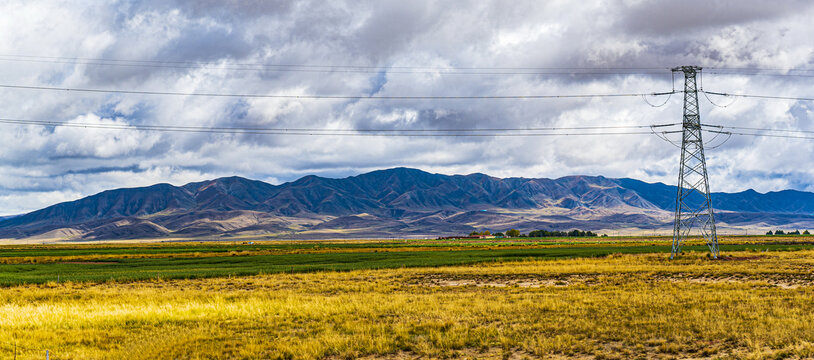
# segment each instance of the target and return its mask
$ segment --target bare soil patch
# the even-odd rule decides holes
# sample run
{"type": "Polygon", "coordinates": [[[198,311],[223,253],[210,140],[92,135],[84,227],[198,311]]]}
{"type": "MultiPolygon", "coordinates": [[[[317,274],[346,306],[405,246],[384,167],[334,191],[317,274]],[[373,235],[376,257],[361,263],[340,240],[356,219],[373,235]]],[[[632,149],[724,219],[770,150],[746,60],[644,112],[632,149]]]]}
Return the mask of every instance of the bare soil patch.
{"type": "Polygon", "coordinates": [[[795,289],[804,286],[814,286],[814,277],[801,274],[785,274],[779,273],[777,274],[770,274],[750,275],[738,274],[717,276],[713,274],[706,275],[690,274],[673,274],[660,276],[658,279],[676,282],[686,282],[708,284],[736,283],[751,284],[757,286],[769,285],[785,289],[795,289]]]}
{"type": "Polygon", "coordinates": [[[719,257],[719,260],[724,261],[745,261],[756,260],[766,258],[766,256],[764,255],[758,255],[754,256],[723,256],[719,257]]]}
{"type": "Polygon", "coordinates": [[[596,281],[597,276],[591,275],[571,275],[556,277],[546,277],[526,274],[522,275],[472,276],[458,276],[447,274],[429,274],[416,279],[412,283],[416,285],[435,287],[460,287],[464,286],[487,287],[520,287],[529,288],[552,287],[562,287],[579,284],[590,284],[596,281]]]}
{"type": "MultiPolygon", "coordinates": [[[[597,274],[575,274],[550,277],[526,274],[514,275],[480,276],[443,274],[429,274],[412,279],[410,283],[414,285],[433,287],[465,287],[469,286],[480,287],[518,287],[523,288],[564,287],[578,285],[594,285],[604,281],[621,282],[626,281],[618,276],[612,276],[597,274]]],[[[787,274],[783,273],[751,275],[743,274],[728,274],[724,275],[675,273],[657,275],[650,278],[655,281],[683,282],[705,284],[749,284],[757,287],[764,286],[774,286],[785,289],[795,289],[807,286],[814,286],[814,274],[787,274]]]]}
{"type": "MultiPolygon", "coordinates": [[[[542,358],[529,352],[517,349],[506,350],[499,348],[493,348],[482,350],[470,348],[451,350],[445,358],[458,359],[515,360],[539,359],[542,358]]],[[[437,357],[429,357],[409,351],[400,351],[394,354],[374,355],[359,357],[360,360],[381,360],[436,359],[437,357]]],[[[571,359],[593,359],[593,356],[586,355],[582,356],[577,355],[566,358],[571,359]]],[[[567,357],[546,357],[546,359],[564,359],[567,357]]],[[[338,357],[328,359],[341,359],[338,357]]]]}
{"type": "MultiPolygon", "coordinates": [[[[469,348],[453,350],[439,358],[458,359],[517,360],[537,359],[558,360],[574,359],[578,360],[599,359],[680,359],[707,360],[733,357],[735,353],[740,353],[734,349],[725,349],[719,346],[715,346],[690,352],[675,351],[670,345],[665,343],[653,344],[642,344],[635,346],[627,346],[617,342],[606,344],[599,349],[592,353],[547,354],[542,356],[519,349],[505,349],[499,348],[481,349],[469,348]]],[[[437,359],[437,356],[426,356],[410,351],[400,351],[392,354],[370,355],[357,358],[361,360],[414,360],[437,359]]],[[[336,360],[341,359],[341,357],[330,357],[327,359],[336,360]]]]}

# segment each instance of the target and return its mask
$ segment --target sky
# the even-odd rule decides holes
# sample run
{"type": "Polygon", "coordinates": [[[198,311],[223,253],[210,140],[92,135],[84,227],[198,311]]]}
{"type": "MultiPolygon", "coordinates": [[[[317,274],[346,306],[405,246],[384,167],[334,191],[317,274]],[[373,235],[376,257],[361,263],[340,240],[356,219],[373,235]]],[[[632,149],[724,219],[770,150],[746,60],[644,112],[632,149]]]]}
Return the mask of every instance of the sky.
{"type": "MultiPolygon", "coordinates": [[[[683,86],[680,72],[674,79],[669,69],[680,65],[702,65],[703,89],[717,92],[814,98],[812,78],[785,69],[814,69],[814,44],[811,40],[813,8],[808,1],[645,1],[641,0],[578,1],[338,1],[207,0],[193,1],[24,1],[0,0],[0,85],[163,92],[286,95],[401,96],[464,96],[661,93],[683,86]],[[779,69],[757,73],[718,71],[714,69],[779,69]],[[653,70],[609,72],[601,69],[646,69],[653,70]]],[[[0,124],[0,215],[18,214],[114,188],[144,186],[165,182],[176,185],[234,175],[280,184],[309,174],[341,178],[379,169],[405,166],[445,174],[483,173],[499,177],[560,177],[570,175],[602,175],[676,184],[680,149],[652,135],[501,137],[357,137],[167,132],[0,124]]],[[[0,118],[123,126],[146,125],[217,127],[414,130],[614,126],[680,123],[684,96],[535,99],[330,99],[182,96],[41,90],[0,87],[0,118]]],[[[741,136],[710,138],[706,151],[711,190],[731,192],[753,189],[762,192],[790,189],[814,191],[814,140],[741,136]]],[[[814,102],[712,96],[699,98],[703,123],[756,128],[814,130],[814,102]]]]}

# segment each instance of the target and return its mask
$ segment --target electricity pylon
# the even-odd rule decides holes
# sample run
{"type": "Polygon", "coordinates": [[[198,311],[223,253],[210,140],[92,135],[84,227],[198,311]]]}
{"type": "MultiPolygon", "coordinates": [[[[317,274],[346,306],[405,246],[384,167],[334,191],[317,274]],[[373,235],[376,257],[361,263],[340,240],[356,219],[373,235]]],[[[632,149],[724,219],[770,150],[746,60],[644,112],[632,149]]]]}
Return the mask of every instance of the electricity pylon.
{"type": "Polygon", "coordinates": [[[713,258],[717,258],[719,253],[713,210],[711,204],[708,178],[703,144],[698,102],[697,75],[701,71],[701,67],[695,66],[681,66],[671,70],[683,72],[685,80],[684,89],[684,105],[683,110],[681,155],[675,213],[674,234],[671,252],[671,259],[680,253],[680,247],[689,234],[694,225],[699,225],[701,233],[712,254],[713,258]]]}

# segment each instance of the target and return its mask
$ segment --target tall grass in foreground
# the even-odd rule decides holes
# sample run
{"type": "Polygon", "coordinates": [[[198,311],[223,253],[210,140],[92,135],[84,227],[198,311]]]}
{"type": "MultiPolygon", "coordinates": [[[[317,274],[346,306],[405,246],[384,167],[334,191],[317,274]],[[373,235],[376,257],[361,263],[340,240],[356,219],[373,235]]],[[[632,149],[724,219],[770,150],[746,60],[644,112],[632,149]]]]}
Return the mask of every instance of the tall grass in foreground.
{"type": "Polygon", "coordinates": [[[676,261],[668,261],[663,254],[619,255],[603,258],[521,261],[463,266],[264,275],[247,277],[95,284],[57,283],[0,288],[0,358],[11,358],[13,343],[17,344],[18,358],[42,358],[47,348],[55,359],[252,358],[353,358],[367,356],[479,357],[505,357],[584,356],[590,358],[810,358],[814,356],[814,251],[735,253],[741,260],[709,261],[701,254],[689,254],[676,261]]]}

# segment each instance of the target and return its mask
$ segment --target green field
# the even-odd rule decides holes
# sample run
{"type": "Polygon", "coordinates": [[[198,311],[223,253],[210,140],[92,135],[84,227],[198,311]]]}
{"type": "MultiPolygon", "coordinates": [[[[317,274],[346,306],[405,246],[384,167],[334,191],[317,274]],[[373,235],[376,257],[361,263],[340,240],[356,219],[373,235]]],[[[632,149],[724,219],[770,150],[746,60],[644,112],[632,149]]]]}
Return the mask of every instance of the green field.
{"type": "MultiPolygon", "coordinates": [[[[340,271],[410,267],[430,267],[534,259],[597,257],[618,254],[669,253],[669,243],[662,238],[632,241],[621,241],[612,238],[603,242],[592,239],[571,240],[557,239],[548,242],[532,241],[468,242],[404,241],[317,242],[260,243],[251,245],[239,243],[175,243],[128,245],[37,245],[0,247],[0,285],[32,284],[63,281],[79,282],[128,281],[151,279],[181,279],[322,271],[340,271]]],[[[731,251],[787,251],[814,248],[804,242],[772,239],[775,243],[767,242],[759,236],[739,239],[721,247],[722,252],[731,251]]],[[[686,252],[707,252],[706,246],[696,244],[683,247],[686,252]]]]}

